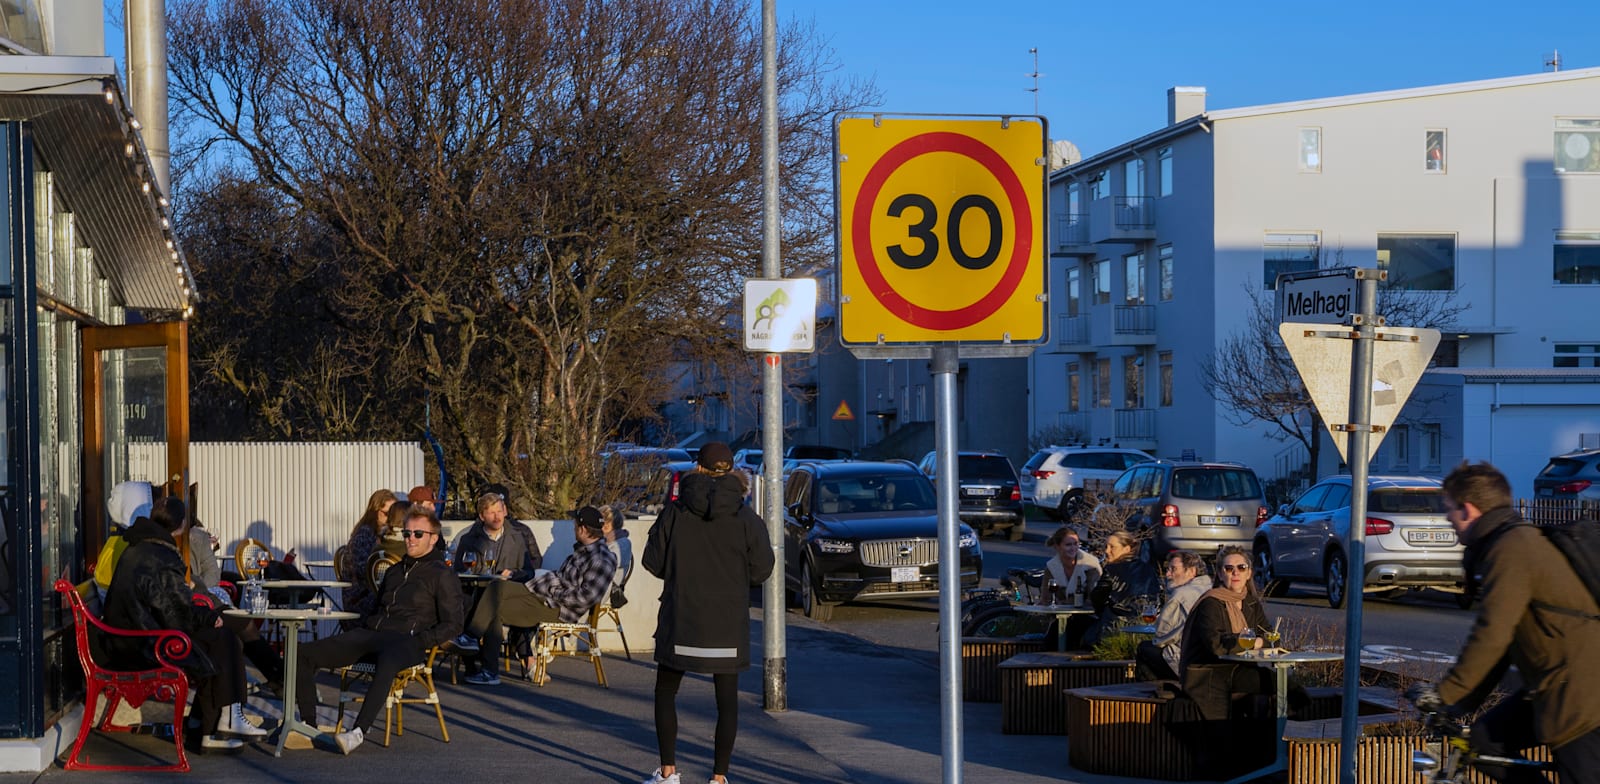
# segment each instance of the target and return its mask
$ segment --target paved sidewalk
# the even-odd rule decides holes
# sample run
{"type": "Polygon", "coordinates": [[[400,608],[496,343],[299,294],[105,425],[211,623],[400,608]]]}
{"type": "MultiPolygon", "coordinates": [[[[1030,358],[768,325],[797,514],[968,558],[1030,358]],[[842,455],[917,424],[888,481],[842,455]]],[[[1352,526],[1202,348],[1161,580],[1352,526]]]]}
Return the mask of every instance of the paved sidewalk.
{"type": "MultiPolygon", "coordinates": [[[[309,784],[385,781],[469,780],[488,782],[639,782],[654,768],[656,759],[652,703],[654,668],[646,653],[630,662],[617,655],[604,659],[610,689],[598,688],[587,660],[559,659],[552,665],[553,682],[543,688],[508,679],[499,688],[449,684],[447,669],[438,670],[451,743],[443,743],[430,710],[406,709],[406,733],[386,749],[371,741],[347,757],[321,749],[290,749],[274,760],[266,743],[249,745],[239,752],[190,757],[194,775],[231,784],[298,782],[309,784]]],[[[730,780],[739,784],[834,782],[845,784],[923,784],[942,780],[937,657],[927,652],[882,647],[790,614],[788,618],[788,712],[772,714],[763,711],[759,620],[753,626],[755,666],[741,678],[741,724],[730,780]]],[[[965,782],[1121,784],[1132,780],[1080,774],[1067,766],[1065,736],[1010,736],[1001,734],[999,704],[974,704],[964,706],[965,782]]],[[[679,692],[679,761],[685,784],[709,779],[715,712],[709,678],[690,675],[679,692]]],[[[107,773],[54,769],[38,774],[0,774],[0,784],[171,780],[169,774],[107,773]]],[[[146,736],[122,737],[97,734],[91,749],[123,758],[140,749],[171,757],[171,745],[146,736]]],[[[276,702],[258,705],[276,722],[276,702]]]]}

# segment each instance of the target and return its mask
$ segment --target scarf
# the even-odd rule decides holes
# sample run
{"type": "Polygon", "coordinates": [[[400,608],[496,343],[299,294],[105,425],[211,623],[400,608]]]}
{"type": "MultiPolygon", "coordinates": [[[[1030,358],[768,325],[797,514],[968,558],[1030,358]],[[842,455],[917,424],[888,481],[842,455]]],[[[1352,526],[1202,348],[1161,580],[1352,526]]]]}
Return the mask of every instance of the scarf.
{"type": "Polygon", "coordinates": [[[1247,595],[1243,592],[1233,591],[1224,587],[1214,587],[1201,596],[1202,600],[1209,597],[1214,597],[1223,603],[1227,612],[1232,634],[1238,634],[1248,627],[1242,611],[1242,604],[1247,595]]]}

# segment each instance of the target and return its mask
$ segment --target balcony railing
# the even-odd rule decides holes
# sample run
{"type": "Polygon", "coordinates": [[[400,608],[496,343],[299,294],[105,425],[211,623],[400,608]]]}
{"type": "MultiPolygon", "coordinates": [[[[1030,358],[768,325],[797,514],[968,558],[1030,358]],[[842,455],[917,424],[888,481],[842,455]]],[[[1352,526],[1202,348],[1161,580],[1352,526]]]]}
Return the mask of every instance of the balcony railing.
{"type": "Polygon", "coordinates": [[[1113,217],[1115,228],[1122,230],[1135,230],[1154,228],[1154,205],[1152,197],[1142,196],[1116,196],[1114,202],[1114,212],[1113,217]]]}
{"type": "Polygon", "coordinates": [[[1116,409],[1114,413],[1114,426],[1115,438],[1119,440],[1155,440],[1155,409],[1140,408],[1116,409]]]}
{"type": "Polygon", "coordinates": [[[1058,427],[1065,431],[1076,434],[1081,439],[1088,439],[1088,421],[1087,412],[1078,411],[1058,412],[1058,427]]]}
{"type": "Polygon", "coordinates": [[[1088,344],[1090,340],[1090,332],[1088,316],[1059,315],[1058,320],[1058,345],[1063,346],[1088,344]]]}
{"type": "Polygon", "coordinates": [[[1154,334],[1156,330],[1156,319],[1154,306],[1146,305],[1133,305],[1131,306],[1116,306],[1114,314],[1115,319],[1114,329],[1117,334],[1154,334]]]}
{"type": "Polygon", "coordinates": [[[1080,246],[1089,244],[1088,237],[1088,214],[1070,214],[1056,217],[1055,225],[1054,248],[1062,249],[1072,246],[1080,246]]]}

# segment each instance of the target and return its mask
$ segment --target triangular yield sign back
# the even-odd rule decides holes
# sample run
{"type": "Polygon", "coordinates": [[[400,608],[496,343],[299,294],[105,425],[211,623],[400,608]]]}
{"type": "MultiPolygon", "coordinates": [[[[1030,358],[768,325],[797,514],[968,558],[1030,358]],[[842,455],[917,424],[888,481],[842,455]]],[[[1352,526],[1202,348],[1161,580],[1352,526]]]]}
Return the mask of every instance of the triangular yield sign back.
{"type": "MultiPolygon", "coordinates": [[[[1352,339],[1322,336],[1341,332],[1341,328],[1327,325],[1287,322],[1279,325],[1279,333],[1335,445],[1348,465],[1351,461],[1348,445],[1349,433],[1332,428],[1350,423],[1350,395],[1352,376],[1352,339]]],[[[1373,377],[1369,424],[1383,428],[1369,436],[1366,460],[1370,461],[1428,365],[1440,340],[1439,330],[1422,328],[1380,327],[1375,330],[1379,338],[1373,341],[1373,377]]],[[[1346,326],[1341,333],[1354,331],[1346,326]]]]}
{"type": "Polygon", "coordinates": [[[846,401],[842,400],[832,415],[832,420],[843,421],[852,421],[855,419],[851,410],[848,406],[846,401]]]}

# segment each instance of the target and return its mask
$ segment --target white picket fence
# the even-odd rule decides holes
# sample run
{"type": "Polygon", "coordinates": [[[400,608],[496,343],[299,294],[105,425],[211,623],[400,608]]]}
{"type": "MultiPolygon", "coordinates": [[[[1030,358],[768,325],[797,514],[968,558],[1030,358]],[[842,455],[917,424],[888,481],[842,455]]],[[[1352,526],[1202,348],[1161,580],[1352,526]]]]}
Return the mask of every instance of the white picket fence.
{"type": "MultiPolygon", "coordinates": [[[[346,542],[371,493],[383,487],[404,493],[424,482],[424,454],[416,442],[310,443],[199,442],[190,444],[191,482],[198,482],[198,519],[223,542],[224,553],[232,553],[237,542],[249,537],[259,540],[281,555],[292,547],[307,560],[327,560],[346,542]]],[[[129,479],[159,482],[165,473],[166,443],[129,443],[129,479]]]]}

